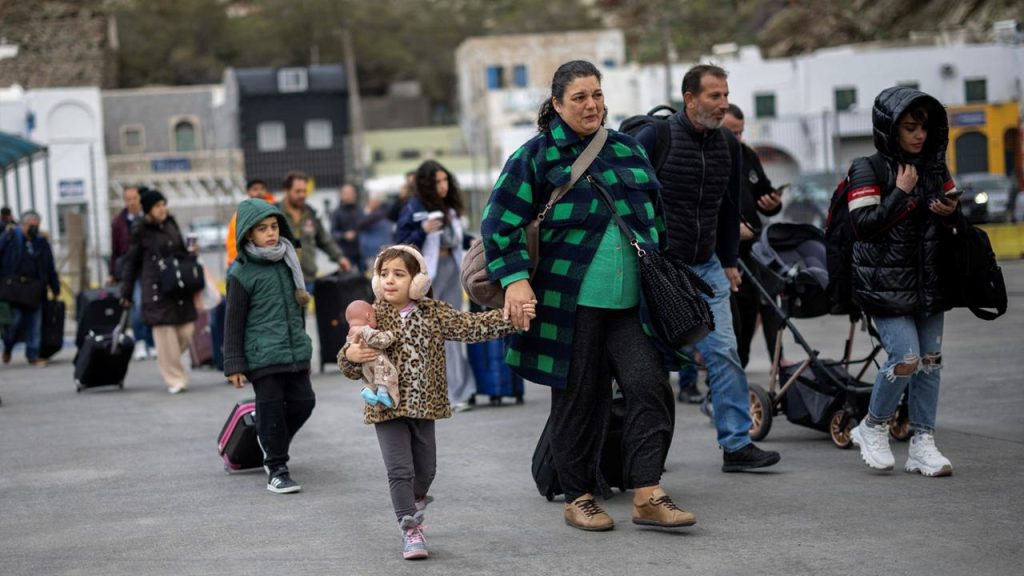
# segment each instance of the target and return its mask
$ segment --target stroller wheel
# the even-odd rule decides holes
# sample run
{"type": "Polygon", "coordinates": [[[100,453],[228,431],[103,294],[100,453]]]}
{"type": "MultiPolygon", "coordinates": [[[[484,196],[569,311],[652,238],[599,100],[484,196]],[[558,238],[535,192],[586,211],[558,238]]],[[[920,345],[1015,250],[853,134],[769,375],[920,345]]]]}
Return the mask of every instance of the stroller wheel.
{"type": "Polygon", "coordinates": [[[752,423],[749,434],[752,441],[759,441],[766,437],[771,427],[774,411],[774,407],[770,394],[757,384],[749,384],[749,409],[752,423]]]}
{"type": "Polygon", "coordinates": [[[837,410],[833,414],[830,420],[829,430],[831,439],[836,446],[842,449],[850,448],[852,445],[851,431],[857,424],[857,419],[843,410],[837,410]]]}
{"type": "Polygon", "coordinates": [[[910,426],[908,410],[906,403],[902,401],[896,412],[890,420],[890,434],[893,439],[897,441],[905,441],[910,438],[912,431],[910,426]]]}

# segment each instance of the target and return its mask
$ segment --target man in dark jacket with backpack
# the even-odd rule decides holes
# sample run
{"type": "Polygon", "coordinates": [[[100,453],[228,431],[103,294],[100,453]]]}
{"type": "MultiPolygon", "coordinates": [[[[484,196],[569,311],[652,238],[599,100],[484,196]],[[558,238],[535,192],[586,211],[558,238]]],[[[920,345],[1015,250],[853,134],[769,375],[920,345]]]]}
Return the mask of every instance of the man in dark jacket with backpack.
{"type": "Polygon", "coordinates": [[[682,87],[685,109],[668,118],[669,151],[658,150],[658,129],[654,124],[640,131],[636,137],[656,164],[658,179],[663,185],[662,194],[669,245],[665,255],[691,266],[714,290],[714,296],[708,300],[715,317],[715,330],[696,345],[708,367],[708,379],[719,445],[724,450],[722,471],[733,472],[774,465],[780,458],[778,452],[760,450],[750,440],[749,387],[738,354],[730,307],[730,293],[736,291],[741,281],[737,268],[740,216],[739,200],[742,159],[739,143],[729,131],[720,128],[728,107],[727,73],[714,65],[699,65],[690,69],[684,77],[682,87]]]}

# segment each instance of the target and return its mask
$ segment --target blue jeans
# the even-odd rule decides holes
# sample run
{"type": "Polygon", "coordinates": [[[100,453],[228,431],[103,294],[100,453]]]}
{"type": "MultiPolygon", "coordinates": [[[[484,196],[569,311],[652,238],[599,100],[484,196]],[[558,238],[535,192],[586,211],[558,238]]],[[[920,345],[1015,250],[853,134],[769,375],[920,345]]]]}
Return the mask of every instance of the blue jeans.
{"type": "Polygon", "coordinates": [[[133,289],[132,306],[132,329],[134,338],[136,342],[145,342],[149,350],[155,349],[155,345],[150,327],[143,322],[142,311],[142,295],[141,280],[137,280],[133,289]]]}
{"type": "Polygon", "coordinates": [[[695,345],[703,357],[708,373],[707,383],[710,391],[719,445],[726,451],[736,451],[751,443],[749,431],[752,424],[749,412],[749,391],[747,379],[739,358],[736,338],[733,328],[730,297],[730,284],[716,255],[708,261],[692,267],[714,291],[713,297],[706,298],[714,315],[715,330],[695,345]]]}
{"type": "Polygon", "coordinates": [[[872,317],[888,357],[877,376],[870,400],[869,411],[873,419],[886,422],[896,411],[902,396],[906,391],[911,429],[918,433],[934,433],[940,381],[942,339],[944,323],[944,312],[938,314],[891,317],[872,317]],[[916,369],[909,375],[897,375],[896,368],[901,362],[916,363],[916,369]]]}
{"type": "Polygon", "coordinates": [[[30,362],[39,359],[42,322],[42,305],[32,312],[16,306],[11,306],[11,324],[4,333],[4,351],[9,353],[23,336],[26,346],[26,357],[30,362]]]}
{"type": "MultiPolygon", "coordinates": [[[[678,371],[679,378],[678,383],[681,390],[688,387],[697,385],[699,372],[697,362],[691,362],[678,371]]],[[[689,346],[684,349],[692,359],[694,355],[694,348],[689,346]]]]}

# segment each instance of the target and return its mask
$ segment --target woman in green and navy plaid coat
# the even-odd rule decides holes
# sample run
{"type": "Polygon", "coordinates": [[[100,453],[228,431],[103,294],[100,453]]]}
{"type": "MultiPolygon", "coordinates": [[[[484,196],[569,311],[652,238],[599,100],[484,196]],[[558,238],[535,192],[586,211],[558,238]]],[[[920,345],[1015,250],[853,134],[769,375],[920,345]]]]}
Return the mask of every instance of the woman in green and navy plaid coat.
{"type": "Polygon", "coordinates": [[[637,253],[613,219],[608,205],[588,178],[593,178],[613,196],[616,210],[628,224],[641,248],[656,251],[664,242],[658,180],[642,148],[631,136],[613,131],[584,176],[550,209],[541,227],[539,263],[531,280],[525,229],[556,188],[569,181],[571,165],[603,125],[606,117],[600,72],[590,62],[574,61],[561,65],[553,77],[551,96],[541,107],[538,120],[539,133],[510,156],[483,212],[482,233],[489,277],[506,288],[505,311],[523,332],[510,337],[505,361],[524,379],[551,386],[550,441],[554,464],[566,498],[565,522],[573,527],[592,531],[613,529],[615,521],[595,502],[593,494],[608,490],[598,468],[612,400],[612,377],[618,382],[627,404],[622,448],[626,484],[635,489],[632,522],[667,527],[694,525],[695,516],[677,507],[659,486],[674,427],[674,402],[663,357],[645,333],[640,316],[640,291],[637,253]],[[536,297],[536,319],[530,323],[520,306],[536,297]]]}

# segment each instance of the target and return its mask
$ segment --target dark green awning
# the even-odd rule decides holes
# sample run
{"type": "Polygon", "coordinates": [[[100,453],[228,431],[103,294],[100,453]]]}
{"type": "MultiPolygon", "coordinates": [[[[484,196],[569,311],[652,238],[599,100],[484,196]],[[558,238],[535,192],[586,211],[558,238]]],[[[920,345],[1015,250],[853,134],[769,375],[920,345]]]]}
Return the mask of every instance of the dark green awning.
{"type": "Polygon", "coordinates": [[[23,158],[30,157],[42,151],[46,148],[30,141],[4,132],[0,132],[0,172],[13,165],[23,158]]]}

